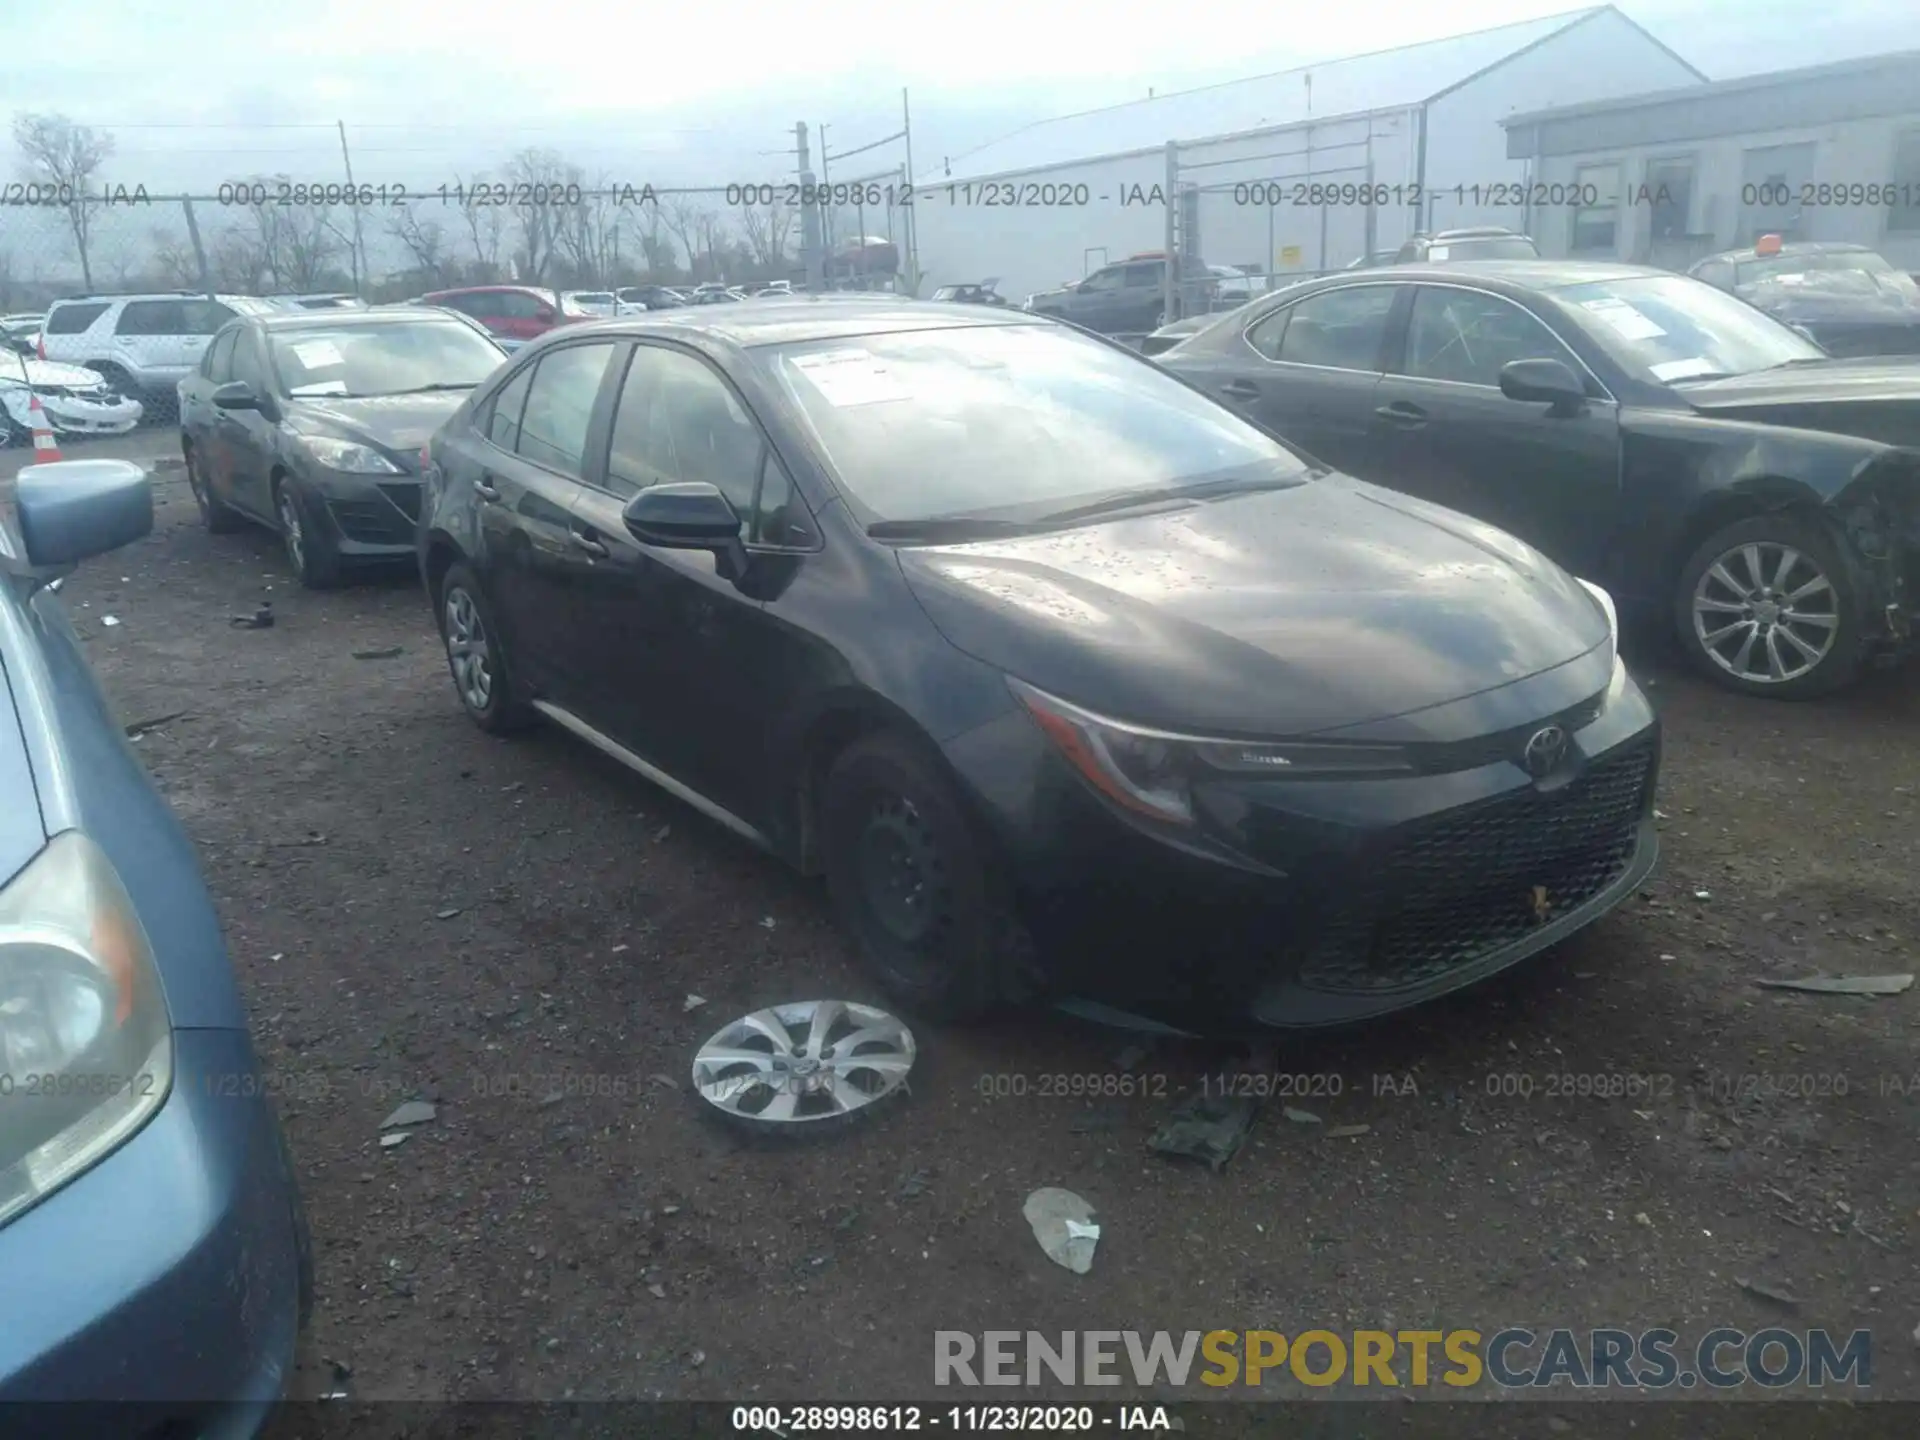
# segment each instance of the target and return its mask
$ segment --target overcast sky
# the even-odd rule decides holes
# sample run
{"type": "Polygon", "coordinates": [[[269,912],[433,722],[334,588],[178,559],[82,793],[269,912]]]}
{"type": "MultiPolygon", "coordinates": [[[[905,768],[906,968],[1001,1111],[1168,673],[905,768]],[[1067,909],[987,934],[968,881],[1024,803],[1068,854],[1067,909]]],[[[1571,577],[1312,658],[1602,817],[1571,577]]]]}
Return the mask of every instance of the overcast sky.
{"type": "MultiPolygon", "coordinates": [[[[791,175],[792,122],[827,123],[831,149],[848,149],[899,129],[899,89],[910,87],[919,173],[1032,119],[1182,88],[1570,10],[1552,0],[1454,0],[1443,7],[1379,0],[1290,8],[1265,0],[1213,0],[1205,6],[1113,8],[1048,0],[977,0],[959,10],[838,0],[783,6],[712,0],[667,12],[613,0],[544,0],[540,5],[407,4],[389,0],[176,0],[169,4],[61,0],[0,45],[0,107],[63,113],[115,133],[110,179],[160,190],[197,189],[246,173],[338,180],[337,118],[347,121],[358,181],[426,188],[533,144],[555,147],[584,168],[632,183],[715,183],[791,175]]],[[[1676,0],[1638,0],[1621,8],[1714,78],[1900,49],[1920,43],[1908,0],[1676,0]]],[[[841,162],[836,179],[897,164],[897,145],[841,162]]]]}

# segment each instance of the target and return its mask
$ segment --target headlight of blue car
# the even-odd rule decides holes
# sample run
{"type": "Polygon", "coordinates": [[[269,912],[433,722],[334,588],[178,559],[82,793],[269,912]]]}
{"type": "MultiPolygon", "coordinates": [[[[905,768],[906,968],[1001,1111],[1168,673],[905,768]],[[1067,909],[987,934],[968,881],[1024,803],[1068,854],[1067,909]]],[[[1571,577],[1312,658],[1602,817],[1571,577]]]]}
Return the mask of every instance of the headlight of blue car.
{"type": "Polygon", "coordinates": [[[136,1132],[164,1102],[172,1082],[172,1032],[148,939],[131,901],[105,853],[82,833],[72,830],[53,839],[0,893],[0,1225],[98,1163],[136,1132]]]}

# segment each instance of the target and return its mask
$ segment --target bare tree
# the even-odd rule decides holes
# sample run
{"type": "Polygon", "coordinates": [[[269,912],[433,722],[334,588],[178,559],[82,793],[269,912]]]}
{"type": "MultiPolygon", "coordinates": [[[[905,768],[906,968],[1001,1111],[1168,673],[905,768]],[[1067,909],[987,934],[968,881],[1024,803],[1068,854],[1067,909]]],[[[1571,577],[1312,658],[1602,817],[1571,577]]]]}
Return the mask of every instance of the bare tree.
{"type": "Polygon", "coordinates": [[[660,209],[661,221],[669,235],[677,241],[687,257],[688,274],[698,279],[698,230],[701,213],[698,206],[687,196],[676,195],[669,198],[660,209]]]}
{"type": "Polygon", "coordinates": [[[564,200],[570,182],[569,167],[558,153],[548,149],[526,149],[515,155],[504,169],[517,237],[516,259],[523,282],[540,284],[552,266],[566,211],[564,200]]]}
{"type": "Polygon", "coordinates": [[[610,282],[617,262],[621,224],[621,204],[613,193],[614,183],[605,177],[587,185],[578,169],[569,167],[569,184],[580,186],[580,202],[564,208],[556,240],[560,253],[581,282],[599,287],[610,282]]]}
{"type": "Polygon", "coordinates": [[[446,282],[450,244],[444,228],[437,220],[420,218],[412,206],[402,205],[389,221],[389,232],[407,251],[417,268],[431,286],[438,287],[446,282]]]}
{"type": "Polygon", "coordinates": [[[755,263],[768,272],[784,268],[787,262],[787,247],[797,218],[794,210],[776,201],[762,205],[743,205],[740,209],[741,229],[755,263]]]}
{"type": "Polygon", "coordinates": [[[105,161],[111,156],[115,145],[111,134],[74,122],[60,114],[16,114],[12,129],[14,144],[24,161],[21,178],[27,182],[53,186],[69,222],[85,288],[93,290],[91,246],[92,216],[87,194],[105,161]]]}
{"type": "Polygon", "coordinates": [[[725,279],[721,250],[729,238],[724,217],[712,209],[703,208],[696,212],[694,232],[699,243],[702,256],[706,261],[709,274],[713,279],[725,279]]]}
{"type": "Polygon", "coordinates": [[[156,228],[151,232],[150,249],[155,271],[162,285],[171,288],[196,288],[202,283],[198,260],[191,246],[179,235],[164,228],[156,228]]]}
{"type": "Polygon", "coordinates": [[[656,279],[667,282],[676,276],[678,267],[673,244],[665,230],[661,209],[657,199],[648,198],[630,213],[630,224],[636,234],[647,271],[656,279]]]}
{"type": "Polygon", "coordinates": [[[490,187],[492,183],[483,171],[467,178],[455,177],[455,189],[461,197],[461,216],[473,256],[473,278],[482,282],[496,280],[501,276],[501,252],[505,237],[505,211],[500,205],[487,203],[492,198],[490,187]]]}

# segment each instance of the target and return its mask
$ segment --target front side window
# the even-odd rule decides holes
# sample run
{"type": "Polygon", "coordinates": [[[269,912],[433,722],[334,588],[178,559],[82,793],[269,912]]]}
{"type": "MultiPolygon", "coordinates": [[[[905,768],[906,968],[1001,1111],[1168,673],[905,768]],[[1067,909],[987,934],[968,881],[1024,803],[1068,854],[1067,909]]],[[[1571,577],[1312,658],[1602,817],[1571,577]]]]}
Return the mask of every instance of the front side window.
{"type": "Polygon", "coordinates": [[[521,421],[516,450],[522,457],[575,478],[581,478],[592,415],[604,375],[616,347],[611,343],[568,346],[543,355],[536,365],[521,421]]]}
{"type": "Polygon", "coordinates": [[[116,324],[116,334],[120,336],[150,336],[185,334],[185,320],[182,303],[176,300],[132,301],[123,308],[116,324]]]}
{"type": "Polygon", "coordinates": [[[1079,288],[1083,291],[1097,292],[1118,289],[1121,284],[1121,271],[1117,268],[1096,272],[1087,278],[1079,288]]]}
{"type": "Polygon", "coordinates": [[[1282,362],[1361,371],[1378,371],[1396,288],[1382,284],[1337,288],[1308,297],[1295,304],[1280,344],[1279,358],[1282,362]]]}
{"type": "Polygon", "coordinates": [[[1242,480],[1304,484],[1307,468],[1294,453],[1239,417],[1151,364],[1069,330],[1049,325],[989,325],[777,346],[756,353],[804,416],[844,492],[872,520],[902,522],[1030,514],[1098,497],[1242,480]]]}
{"type": "Polygon", "coordinates": [[[609,451],[608,472],[615,493],[626,495],[660,483],[697,482],[713,484],[743,517],[752,512],[765,445],[760,431],[728,386],[702,361],[681,352],[644,344],[636,349],[623,384],[609,451]]]}
{"type": "Polygon", "coordinates": [[[248,383],[256,395],[272,394],[269,372],[260,339],[253,330],[240,330],[237,334],[232,356],[232,380],[248,383]]]}
{"type": "Polygon", "coordinates": [[[220,335],[209,348],[200,368],[202,375],[215,384],[223,383],[230,377],[232,352],[239,333],[237,329],[220,335]]]}
{"type": "Polygon", "coordinates": [[[1505,299],[1476,291],[1422,285],[1416,293],[1409,317],[1404,372],[1410,376],[1497,388],[1503,366],[1517,360],[1547,358],[1565,361],[1566,351],[1539,320],[1505,299]]]}

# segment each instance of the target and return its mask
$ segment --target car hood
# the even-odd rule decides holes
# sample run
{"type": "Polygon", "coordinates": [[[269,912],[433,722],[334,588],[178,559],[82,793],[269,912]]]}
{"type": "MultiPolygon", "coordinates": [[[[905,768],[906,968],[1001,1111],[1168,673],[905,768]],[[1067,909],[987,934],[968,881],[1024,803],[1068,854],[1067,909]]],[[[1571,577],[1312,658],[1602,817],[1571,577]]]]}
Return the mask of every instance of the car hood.
{"type": "Polygon", "coordinates": [[[1166,729],[1235,735],[1298,736],[1385,719],[1474,695],[1566,664],[1608,641],[1607,621],[1579,583],[1530,547],[1467,516],[1334,475],[1302,486],[1012,540],[901,549],[902,572],[935,625],[958,649],[1077,704],[1115,718],[1166,729]]]}
{"type": "Polygon", "coordinates": [[[12,363],[5,355],[0,355],[0,384],[19,381],[21,374],[20,363],[24,365],[26,379],[33,386],[57,387],[79,389],[99,389],[104,383],[100,374],[80,366],[18,357],[20,364],[12,363]]]}
{"type": "Polygon", "coordinates": [[[1784,406],[1871,402],[1920,402],[1920,359],[1895,357],[1862,357],[1815,361],[1719,379],[1677,383],[1673,388],[1694,408],[1708,413],[1754,409],[1774,409],[1784,406]]]}
{"type": "Polygon", "coordinates": [[[1811,276],[1791,282],[1769,281],[1740,288],[1737,295],[1752,305],[1788,323],[1816,324],[1827,323],[1866,324],[1882,323],[1899,325],[1920,324],[1920,294],[1886,285],[1874,284],[1870,276],[1861,275],[1857,281],[1842,271],[1831,283],[1820,283],[1820,278],[1811,276]]]}
{"type": "Polygon", "coordinates": [[[410,471],[417,467],[417,452],[466,399],[470,391],[446,391],[424,394],[357,399],[309,398],[290,401],[289,410],[304,426],[317,425],[343,437],[391,453],[392,457],[410,471]]]}

